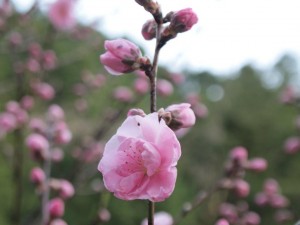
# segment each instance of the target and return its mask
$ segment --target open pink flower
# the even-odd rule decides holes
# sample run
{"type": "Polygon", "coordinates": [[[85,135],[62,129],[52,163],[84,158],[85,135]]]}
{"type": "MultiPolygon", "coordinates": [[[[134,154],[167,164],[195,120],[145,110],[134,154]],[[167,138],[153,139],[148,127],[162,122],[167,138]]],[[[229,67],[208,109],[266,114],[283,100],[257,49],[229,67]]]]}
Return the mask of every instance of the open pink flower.
{"type": "Polygon", "coordinates": [[[136,45],[129,41],[124,39],[117,39],[115,40],[109,40],[105,41],[104,46],[107,51],[108,52],[106,52],[100,56],[100,60],[103,65],[108,72],[114,75],[118,75],[131,72],[139,68],[138,63],[138,61],[141,57],[141,51],[136,45]]]}
{"type": "Polygon", "coordinates": [[[56,29],[63,30],[70,29],[75,25],[74,8],[74,0],[58,0],[53,4],[52,4],[49,10],[48,15],[49,19],[56,29]]]}
{"type": "Polygon", "coordinates": [[[138,116],[129,116],[124,122],[113,137],[106,144],[103,156],[98,166],[98,170],[103,174],[104,184],[109,191],[113,192],[115,196],[123,200],[146,199],[157,202],[162,201],[169,197],[174,190],[177,174],[177,170],[176,166],[181,154],[181,147],[173,131],[167,126],[163,120],[159,120],[157,113],[152,113],[144,117],[138,116]]]}

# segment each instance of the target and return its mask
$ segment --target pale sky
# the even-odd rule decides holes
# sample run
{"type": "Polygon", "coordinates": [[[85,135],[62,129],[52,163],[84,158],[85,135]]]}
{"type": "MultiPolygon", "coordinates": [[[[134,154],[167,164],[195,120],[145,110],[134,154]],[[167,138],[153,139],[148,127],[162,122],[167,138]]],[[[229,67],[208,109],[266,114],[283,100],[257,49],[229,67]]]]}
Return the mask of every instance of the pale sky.
{"type": "MultiPolygon", "coordinates": [[[[209,70],[218,73],[228,73],[236,71],[245,63],[251,63],[260,68],[271,66],[286,52],[294,53],[300,60],[300,0],[158,0],[164,14],[185,8],[190,7],[197,13],[199,19],[198,24],[190,31],[178,35],[176,39],[172,40],[161,50],[160,63],[174,72],[182,70],[209,70]]],[[[112,39],[125,35],[130,37],[135,42],[146,49],[146,55],[151,58],[153,54],[154,41],[144,41],[141,35],[141,28],[146,19],[151,19],[151,15],[145,11],[133,0],[78,0],[77,14],[80,21],[87,23],[100,20],[99,30],[106,33],[112,39]]],[[[14,0],[21,8],[28,7],[33,0],[14,0]]],[[[48,4],[54,0],[42,0],[48,4]]]]}

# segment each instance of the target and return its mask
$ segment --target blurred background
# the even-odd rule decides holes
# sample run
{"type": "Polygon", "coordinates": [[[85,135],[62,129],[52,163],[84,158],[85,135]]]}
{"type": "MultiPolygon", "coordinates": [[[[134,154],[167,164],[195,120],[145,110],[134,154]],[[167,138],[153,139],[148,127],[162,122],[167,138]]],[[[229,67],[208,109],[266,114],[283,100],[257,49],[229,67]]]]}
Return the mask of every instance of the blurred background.
{"type": "MultiPolygon", "coordinates": [[[[230,150],[237,146],[244,146],[249,152],[249,158],[262,157],[268,161],[268,169],[260,174],[247,172],[244,178],[251,186],[249,195],[241,198],[228,191],[218,192],[185,217],[179,224],[200,225],[211,225],[221,216],[219,207],[223,201],[237,205],[242,202],[247,204],[247,210],[256,212],[260,216],[262,225],[279,224],[293,224],[299,219],[300,183],[300,139],[299,135],[300,127],[299,107],[300,69],[299,63],[300,51],[300,15],[297,11],[300,5],[297,0],[252,1],[222,0],[175,0],[171,1],[160,0],[164,15],[170,11],[190,7],[199,15],[198,24],[190,31],[179,35],[162,49],[159,72],[158,108],[164,108],[173,103],[190,102],[197,117],[197,123],[193,128],[178,135],[182,145],[182,157],[179,163],[177,183],[173,195],[163,203],[158,203],[155,211],[166,211],[175,217],[181,214],[183,208],[191,202],[204,190],[210,190],[222,175],[230,150]],[[264,183],[267,178],[276,179],[280,185],[279,192],[289,200],[281,207],[261,207],[255,200],[258,193],[262,192],[264,183]]],[[[143,201],[120,201],[104,190],[101,174],[96,170],[105,143],[115,132],[126,116],[128,109],[139,107],[149,112],[149,99],[143,75],[133,73],[116,78],[108,74],[99,62],[99,55],[104,52],[103,44],[105,40],[122,37],[131,40],[140,46],[143,52],[152,59],[155,42],[142,40],[141,27],[152,16],[134,1],[110,1],[82,0],[74,1],[71,23],[63,25],[52,20],[49,11],[56,1],[0,0],[0,128],[0,200],[0,225],[39,224],[40,209],[39,190],[29,180],[30,169],[42,163],[32,159],[25,140],[32,132],[32,120],[38,118],[45,120],[48,107],[54,104],[60,105],[65,113],[65,119],[72,134],[72,140],[60,147],[64,155],[56,161],[53,157],[51,177],[70,180],[75,189],[75,195],[66,201],[64,220],[70,225],[117,224],[131,225],[140,223],[147,215],[147,204],[143,201]],[[16,102],[21,106],[25,96],[29,96],[35,104],[26,110],[26,118],[16,126],[10,128],[4,119],[4,113],[9,111],[8,103],[16,102]]]]}

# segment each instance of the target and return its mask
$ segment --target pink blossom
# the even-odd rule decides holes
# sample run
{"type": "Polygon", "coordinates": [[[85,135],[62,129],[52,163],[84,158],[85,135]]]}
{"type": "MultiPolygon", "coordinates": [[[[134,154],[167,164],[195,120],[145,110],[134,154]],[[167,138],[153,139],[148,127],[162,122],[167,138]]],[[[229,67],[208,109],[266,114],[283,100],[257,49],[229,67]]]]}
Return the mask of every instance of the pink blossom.
{"type": "Polygon", "coordinates": [[[29,128],[33,131],[40,133],[45,133],[46,127],[46,125],[44,121],[38,118],[32,118],[29,123],[29,128]]]}
{"type": "Polygon", "coordinates": [[[59,198],[55,198],[51,200],[50,200],[48,204],[48,208],[50,216],[56,218],[54,217],[59,217],[63,216],[65,208],[65,206],[63,200],[59,198]]]}
{"type": "Polygon", "coordinates": [[[32,96],[27,96],[29,95],[25,96],[22,98],[20,103],[23,109],[24,108],[26,110],[30,110],[34,105],[34,100],[32,96]]]}
{"type": "Polygon", "coordinates": [[[196,120],[195,115],[192,109],[190,107],[192,106],[188,103],[183,103],[179,104],[174,104],[170,106],[168,106],[165,110],[166,112],[170,112],[171,114],[171,121],[169,125],[170,128],[171,126],[171,129],[176,130],[180,128],[187,128],[192,127],[195,123],[196,120]]]}
{"type": "Polygon", "coordinates": [[[139,94],[146,94],[149,90],[149,85],[148,81],[144,78],[137,78],[134,82],[134,90],[139,94]]]}
{"type": "Polygon", "coordinates": [[[111,215],[109,211],[106,209],[104,208],[100,210],[99,209],[98,216],[100,220],[100,221],[105,222],[109,221],[111,217],[111,215]]]}
{"type": "Polygon", "coordinates": [[[238,213],[236,207],[233,205],[229,203],[225,202],[226,203],[222,203],[219,208],[219,212],[221,216],[225,218],[231,223],[235,223],[235,221],[236,221],[238,217],[238,213]]]}
{"type": "Polygon", "coordinates": [[[149,20],[143,25],[142,30],[142,36],[143,36],[145,40],[150,40],[156,37],[156,28],[157,26],[155,20],[149,20]]]}
{"type": "Polygon", "coordinates": [[[275,208],[283,208],[289,205],[289,200],[285,197],[279,194],[275,194],[271,196],[270,197],[269,202],[270,200],[270,205],[275,208]]]}
{"type": "Polygon", "coordinates": [[[36,59],[40,59],[40,57],[42,53],[42,49],[39,43],[31,43],[28,48],[28,49],[30,56],[31,56],[36,59]]]}
{"type": "MultiPolygon", "coordinates": [[[[154,225],[172,225],[173,223],[173,218],[169,213],[165,212],[161,211],[163,212],[158,212],[154,214],[154,225]]],[[[147,218],[142,221],[141,225],[147,225],[148,223],[147,218]]]]}
{"type": "Polygon", "coordinates": [[[258,206],[264,206],[268,204],[268,200],[269,200],[268,196],[264,193],[259,193],[257,194],[256,195],[254,200],[255,202],[258,206]]]}
{"type": "Polygon", "coordinates": [[[75,4],[74,0],[58,0],[53,4],[52,4],[49,10],[48,15],[49,19],[54,26],[55,27],[60,30],[66,30],[70,29],[74,27],[76,23],[74,15],[74,8],[75,4]]]}
{"type": "Polygon", "coordinates": [[[198,18],[194,11],[190,8],[185,8],[187,9],[183,9],[176,12],[171,16],[170,24],[169,28],[175,32],[175,33],[179,33],[187,31],[191,29],[193,25],[194,25],[198,22],[198,18]]]}
{"type": "Polygon", "coordinates": [[[195,114],[198,118],[203,118],[207,117],[208,113],[209,113],[207,107],[202,103],[197,103],[193,105],[192,108],[195,114]]]}
{"type": "Polygon", "coordinates": [[[145,112],[141,109],[137,108],[137,110],[135,107],[134,109],[130,109],[127,114],[127,116],[133,116],[138,115],[143,117],[146,116],[145,112]]]}
{"type": "Polygon", "coordinates": [[[132,89],[128,89],[130,88],[124,86],[120,86],[115,89],[113,93],[113,97],[117,100],[121,102],[127,102],[127,103],[132,101],[133,99],[133,94],[131,90],[132,89]]]}
{"type": "Polygon", "coordinates": [[[270,179],[272,178],[268,179],[265,181],[263,189],[266,194],[269,195],[277,194],[279,191],[279,186],[278,182],[274,179],[270,179]]]}
{"type": "Polygon", "coordinates": [[[179,73],[171,73],[170,72],[169,77],[173,82],[174,84],[179,85],[183,83],[184,83],[185,79],[185,76],[183,74],[179,73]]]}
{"type": "Polygon", "coordinates": [[[234,181],[234,188],[233,186],[235,194],[239,197],[247,197],[249,195],[250,191],[250,186],[246,181],[241,179],[238,179],[234,181]]]}
{"type": "Polygon", "coordinates": [[[268,166],[268,163],[265,159],[261,158],[254,158],[248,161],[247,169],[253,171],[257,172],[261,172],[266,170],[268,166]]]}
{"type": "Polygon", "coordinates": [[[61,181],[60,179],[60,183],[59,194],[63,199],[67,199],[73,196],[75,192],[74,186],[67,180],[62,179],[61,181]]]}
{"type": "Polygon", "coordinates": [[[103,174],[104,184],[109,191],[113,192],[116,197],[126,200],[143,199],[147,199],[155,202],[162,201],[169,197],[175,188],[175,183],[177,174],[177,170],[176,166],[181,154],[181,147],[173,131],[167,126],[163,120],[159,120],[157,113],[152,113],[144,117],[138,116],[128,116],[117,132],[108,142],[105,147],[104,154],[98,166],[99,171],[103,174]]]}
{"type": "Polygon", "coordinates": [[[30,181],[34,183],[35,184],[40,184],[44,181],[46,176],[44,172],[41,168],[37,167],[36,167],[32,169],[30,173],[30,181]]]}
{"type": "Polygon", "coordinates": [[[157,93],[162,96],[168,96],[172,94],[174,90],[172,83],[167,80],[163,79],[158,79],[157,82],[157,93]]]}
{"type": "Polygon", "coordinates": [[[54,133],[55,131],[54,139],[57,144],[66,144],[70,142],[72,138],[72,134],[67,125],[64,121],[60,121],[55,124],[54,133]]]}
{"type": "Polygon", "coordinates": [[[53,99],[55,95],[55,91],[53,87],[50,84],[46,83],[41,83],[43,82],[35,84],[34,83],[33,87],[32,87],[34,91],[41,99],[45,100],[49,100],[53,99]]]}
{"type": "Polygon", "coordinates": [[[233,160],[235,160],[239,162],[246,162],[248,158],[248,152],[244,147],[240,146],[233,148],[230,152],[230,158],[233,160]]]}
{"type": "Polygon", "coordinates": [[[229,225],[229,222],[225,219],[220,219],[214,224],[217,225],[229,225]]]}
{"type": "Polygon", "coordinates": [[[53,150],[52,148],[51,155],[51,160],[54,162],[58,162],[62,161],[62,160],[64,157],[64,152],[59,148],[54,148],[53,150]]]}
{"type": "Polygon", "coordinates": [[[12,113],[6,112],[0,114],[0,130],[3,130],[5,132],[9,132],[13,130],[17,127],[17,121],[15,117],[12,113]]]}
{"type": "Polygon", "coordinates": [[[59,218],[53,220],[48,224],[51,225],[67,225],[67,223],[63,220],[59,218]]]}
{"type": "Polygon", "coordinates": [[[51,70],[55,68],[56,67],[57,59],[55,52],[52,50],[48,50],[44,52],[43,51],[42,61],[42,65],[45,70],[51,70]]]}
{"type": "Polygon", "coordinates": [[[39,62],[35,59],[33,58],[29,58],[26,65],[27,65],[27,67],[28,71],[32,73],[36,73],[40,72],[41,68],[41,66],[39,62]]]}
{"type": "Polygon", "coordinates": [[[138,60],[141,56],[141,52],[140,50],[136,45],[129,41],[124,39],[118,39],[109,41],[109,40],[105,41],[104,46],[107,51],[108,52],[106,52],[100,56],[100,60],[103,65],[108,72],[114,75],[120,75],[124,73],[128,73],[133,71],[139,68],[140,67],[136,64],[138,60]]]}
{"type": "Polygon", "coordinates": [[[259,225],[261,220],[259,215],[257,213],[253,212],[248,212],[243,216],[242,220],[244,222],[241,224],[254,225],[259,225]]]}
{"type": "Polygon", "coordinates": [[[39,134],[31,134],[31,135],[27,137],[26,142],[27,147],[30,149],[31,155],[32,155],[34,159],[45,159],[48,155],[49,147],[49,143],[47,139],[43,136],[39,134]]]}
{"type": "Polygon", "coordinates": [[[284,144],[284,151],[289,154],[293,154],[298,152],[299,150],[300,152],[300,138],[298,137],[291,137],[287,139],[284,144]]]}
{"type": "Polygon", "coordinates": [[[63,109],[58,105],[54,104],[49,107],[47,115],[48,115],[49,119],[51,119],[53,121],[59,121],[64,119],[64,113],[63,109]]]}

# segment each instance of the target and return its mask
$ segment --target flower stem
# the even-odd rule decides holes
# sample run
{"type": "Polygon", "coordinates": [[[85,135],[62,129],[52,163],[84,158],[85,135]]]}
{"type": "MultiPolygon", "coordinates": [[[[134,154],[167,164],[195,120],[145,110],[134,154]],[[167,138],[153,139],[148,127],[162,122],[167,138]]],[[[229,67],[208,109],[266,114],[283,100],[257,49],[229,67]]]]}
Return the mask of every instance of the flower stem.
{"type": "Polygon", "coordinates": [[[150,201],[148,201],[148,225],[154,225],[154,216],[155,206],[154,202],[150,201]]]}

